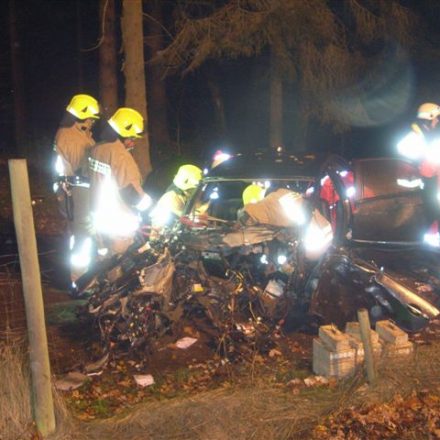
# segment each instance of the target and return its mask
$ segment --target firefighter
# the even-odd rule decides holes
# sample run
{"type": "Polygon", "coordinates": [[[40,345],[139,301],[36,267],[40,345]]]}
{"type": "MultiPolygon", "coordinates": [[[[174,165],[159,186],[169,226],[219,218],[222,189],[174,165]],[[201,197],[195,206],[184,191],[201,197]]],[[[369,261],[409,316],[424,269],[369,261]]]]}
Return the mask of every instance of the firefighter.
{"type": "Polygon", "coordinates": [[[413,132],[417,133],[419,137],[423,139],[426,145],[425,148],[425,153],[422,157],[419,169],[422,175],[427,178],[438,178],[440,170],[440,145],[437,138],[439,134],[438,131],[438,125],[440,113],[440,108],[437,104],[429,103],[425,103],[420,106],[418,110],[418,121],[411,126],[413,132]]]}
{"type": "Polygon", "coordinates": [[[417,119],[411,126],[410,132],[398,143],[397,147],[400,154],[412,160],[418,161],[420,163],[428,160],[431,155],[430,148],[436,132],[440,114],[440,106],[434,103],[425,103],[420,105],[417,112],[417,119]]]}
{"type": "Polygon", "coordinates": [[[417,120],[411,126],[411,130],[397,145],[399,153],[415,162],[419,169],[420,173],[425,179],[425,190],[430,196],[430,214],[433,218],[437,218],[431,226],[431,227],[424,237],[425,241],[432,244],[440,245],[439,223],[438,219],[440,215],[439,197],[440,191],[440,139],[438,131],[438,126],[440,115],[440,106],[434,103],[424,103],[418,108],[417,115],[417,120]]]}
{"type": "Polygon", "coordinates": [[[92,135],[92,128],[95,122],[99,117],[99,106],[97,100],[89,95],[80,94],[73,96],[67,107],[56,134],[54,143],[56,176],[54,186],[61,212],[68,219],[70,238],[70,261],[71,281],[74,282],[80,275],[86,271],[91,258],[92,242],[88,232],[89,220],[89,189],[87,159],[95,142],[92,135]]]}
{"type": "Polygon", "coordinates": [[[260,201],[264,198],[265,192],[265,188],[259,185],[253,183],[253,184],[248,185],[245,189],[242,194],[243,205],[245,206],[252,203],[256,203],[260,201]]]}
{"type": "MultiPolygon", "coordinates": [[[[244,208],[239,213],[239,222],[246,225],[265,224],[280,227],[290,227],[292,223],[291,215],[287,213],[284,204],[288,199],[297,200],[298,212],[303,216],[305,211],[301,209],[303,200],[301,195],[285,188],[280,188],[265,195],[264,190],[261,192],[255,188],[259,185],[250,185],[244,190],[243,195],[244,208]]],[[[300,225],[306,221],[297,216],[296,220],[300,225]]],[[[292,207],[291,212],[295,210],[292,207]]]]}
{"type": "Polygon", "coordinates": [[[101,135],[101,141],[92,149],[89,161],[89,168],[91,184],[91,206],[93,227],[97,237],[100,255],[123,253],[132,243],[141,220],[140,213],[147,210],[150,206],[152,201],[150,197],[142,188],[142,178],[138,167],[130,151],[134,148],[136,139],[141,138],[144,130],[144,120],[141,114],[132,108],[119,108],[106,123],[101,135]]]}
{"type": "Polygon", "coordinates": [[[203,172],[199,167],[191,164],[187,164],[181,166],[175,176],[173,182],[159,200],[156,205],[151,214],[152,222],[153,227],[159,228],[173,223],[174,221],[182,216],[184,208],[194,192],[202,178],[203,172]]]}
{"type": "Polygon", "coordinates": [[[431,201],[430,205],[431,209],[430,214],[436,219],[424,236],[425,241],[438,247],[440,243],[439,228],[440,208],[439,204],[440,184],[440,140],[439,136],[438,125],[440,114],[440,108],[437,104],[429,103],[425,103],[420,106],[418,110],[418,122],[412,125],[412,130],[418,133],[418,136],[424,140],[425,144],[425,150],[419,164],[419,170],[421,174],[425,179],[426,190],[431,195],[430,199],[431,201]]]}
{"type": "Polygon", "coordinates": [[[245,205],[239,218],[239,223],[246,226],[261,225],[268,225],[280,228],[296,228],[303,244],[306,258],[313,260],[320,258],[331,245],[333,238],[332,228],[330,223],[318,210],[313,208],[301,194],[290,190],[286,188],[279,188],[268,194],[261,200],[254,203],[250,203],[245,205]]]}

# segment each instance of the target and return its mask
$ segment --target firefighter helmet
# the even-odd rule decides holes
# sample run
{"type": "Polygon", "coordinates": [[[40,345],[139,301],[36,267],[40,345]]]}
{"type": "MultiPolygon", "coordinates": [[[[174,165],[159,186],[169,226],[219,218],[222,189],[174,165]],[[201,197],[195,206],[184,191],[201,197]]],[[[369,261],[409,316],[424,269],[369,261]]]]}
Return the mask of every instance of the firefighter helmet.
{"type": "Polygon", "coordinates": [[[131,108],[119,108],[108,121],[109,125],[113,128],[114,131],[124,138],[142,138],[141,134],[144,130],[144,119],[141,114],[137,111],[131,108]]]}
{"type": "Polygon", "coordinates": [[[419,119],[432,120],[440,116],[440,106],[436,104],[432,103],[424,103],[418,108],[418,112],[417,116],[419,119]]]}
{"type": "Polygon", "coordinates": [[[194,165],[188,164],[186,165],[182,165],[179,169],[173,180],[174,185],[178,188],[184,191],[197,187],[198,183],[199,183],[202,177],[202,170],[194,165]]]}
{"type": "Polygon", "coordinates": [[[264,198],[265,192],[265,188],[262,187],[256,184],[252,184],[247,186],[244,190],[242,194],[243,204],[246,205],[259,202],[260,201],[264,198]]]}
{"type": "Polygon", "coordinates": [[[83,94],[80,94],[73,96],[70,102],[66,108],[66,110],[77,118],[83,120],[91,118],[95,119],[99,119],[99,105],[96,99],[89,95],[83,94]]]}

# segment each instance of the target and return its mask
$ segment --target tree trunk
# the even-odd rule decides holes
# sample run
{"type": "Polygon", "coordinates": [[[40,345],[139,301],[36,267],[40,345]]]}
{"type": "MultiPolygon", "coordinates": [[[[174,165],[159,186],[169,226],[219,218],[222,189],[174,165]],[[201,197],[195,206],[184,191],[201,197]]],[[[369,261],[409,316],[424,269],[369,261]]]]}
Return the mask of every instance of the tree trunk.
{"type": "Polygon", "coordinates": [[[310,117],[308,111],[308,107],[305,102],[305,98],[300,86],[297,84],[295,96],[296,98],[296,118],[294,140],[294,151],[297,153],[301,153],[307,151],[307,146],[310,117]]]}
{"type": "Polygon", "coordinates": [[[208,89],[209,88],[213,103],[215,112],[215,118],[217,133],[219,140],[225,141],[226,137],[226,120],[225,115],[224,102],[222,94],[216,77],[211,71],[207,80],[208,89]]]}
{"type": "MultiPolygon", "coordinates": [[[[170,151],[170,140],[168,127],[166,82],[162,75],[163,71],[163,67],[158,63],[154,64],[149,63],[147,66],[147,79],[149,103],[149,120],[150,138],[152,146],[168,155],[174,152],[170,151]]],[[[151,3],[150,17],[147,18],[148,29],[148,33],[145,39],[149,52],[149,59],[153,58],[163,47],[163,30],[161,26],[162,20],[162,5],[161,1],[156,0],[151,3]]]]}
{"type": "Polygon", "coordinates": [[[134,108],[142,114],[145,120],[145,124],[146,132],[143,138],[138,140],[134,152],[134,157],[144,178],[151,170],[148,129],[147,106],[147,101],[145,81],[144,58],[142,0],[123,0],[123,14],[121,20],[122,35],[125,59],[123,69],[125,80],[125,102],[126,106],[134,108]]]}
{"type": "Polygon", "coordinates": [[[270,135],[270,146],[274,148],[283,146],[283,82],[277,54],[272,49],[270,60],[270,135]]]}
{"type": "Polygon", "coordinates": [[[115,33],[115,0],[100,0],[99,11],[101,27],[104,31],[99,49],[99,73],[100,101],[103,113],[106,118],[110,117],[115,111],[118,106],[117,79],[117,57],[115,33]]]}
{"type": "Polygon", "coordinates": [[[76,0],[76,20],[77,18],[76,27],[76,32],[77,54],[77,66],[78,90],[82,92],[84,82],[83,67],[82,44],[82,25],[81,4],[81,0],[76,0]]]}
{"type": "Polygon", "coordinates": [[[298,108],[297,125],[297,132],[295,138],[295,152],[299,153],[304,152],[307,150],[308,131],[309,127],[309,119],[308,115],[301,111],[301,107],[298,108]]]}
{"type": "Polygon", "coordinates": [[[12,92],[14,111],[14,129],[16,150],[21,156],[26,156],[27,151],[26,120],[26,111],[24,93],[24,80],[21,48],[17,26],[16,0],[9,0],[9,22],[10,38],[11,60],[12,92]]]}

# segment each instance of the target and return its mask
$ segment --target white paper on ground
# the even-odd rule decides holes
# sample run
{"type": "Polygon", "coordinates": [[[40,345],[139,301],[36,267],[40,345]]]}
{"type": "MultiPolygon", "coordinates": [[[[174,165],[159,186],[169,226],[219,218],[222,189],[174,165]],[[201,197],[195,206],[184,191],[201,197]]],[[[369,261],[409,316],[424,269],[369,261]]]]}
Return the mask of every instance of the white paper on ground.
{"type": "Polygon", "coordinates": [[[153,385],[155,382],[153,376],[150,374],[146,374],[148,375],[135,375],[133,376],[137,384],[142,387],[145,387],[153,385]]]}
{"type": "Polygon", "coordinates": [[[177,348],[184,349],[186,349],[195,343],[197,340],[196,338],[188,337],[184,337],[180,339],[175,343],[175,344],[177,348]]]}

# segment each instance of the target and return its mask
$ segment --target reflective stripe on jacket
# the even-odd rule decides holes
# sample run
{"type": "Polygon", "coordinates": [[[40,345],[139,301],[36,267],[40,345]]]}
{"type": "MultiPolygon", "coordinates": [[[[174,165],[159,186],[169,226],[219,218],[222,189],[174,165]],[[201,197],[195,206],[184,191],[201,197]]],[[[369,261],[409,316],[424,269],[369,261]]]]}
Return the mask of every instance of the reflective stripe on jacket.
{"type": "Polygon", "coordinates": [[[123,199],[122,194],[123,189],[131,188],[140,198],[145,194],[141,185],[141,174],[133,157],[120,140],[113,141],[115,142],[98,144],[92,149],[89,161],[89,165],[92,211],[97,220],[95,226],[99,232],[117,233],[123,235],[136,229],[138,222],[137,214],[132,210],[133,206],[123,199]]]}

